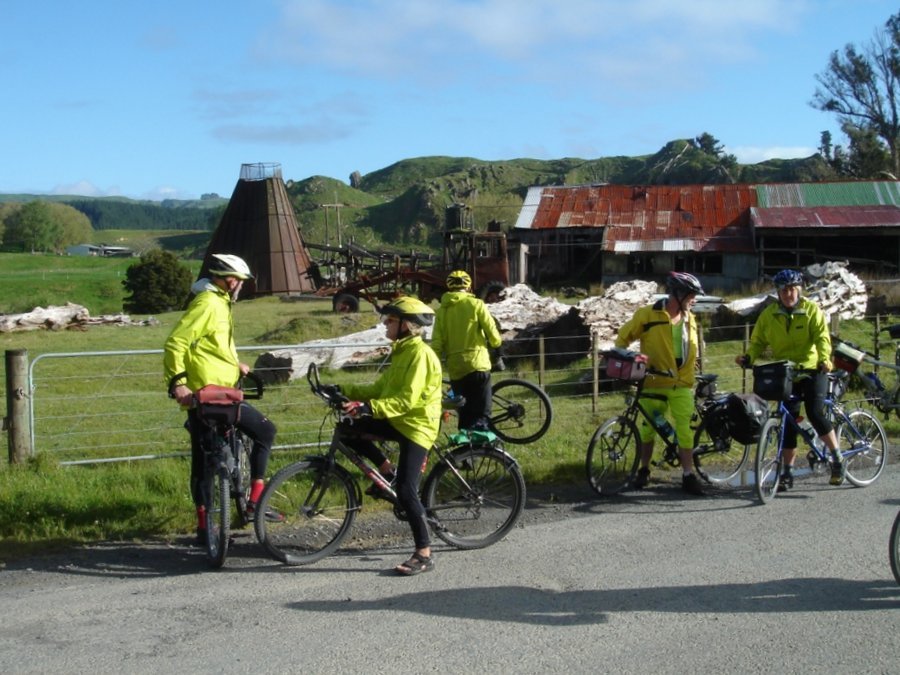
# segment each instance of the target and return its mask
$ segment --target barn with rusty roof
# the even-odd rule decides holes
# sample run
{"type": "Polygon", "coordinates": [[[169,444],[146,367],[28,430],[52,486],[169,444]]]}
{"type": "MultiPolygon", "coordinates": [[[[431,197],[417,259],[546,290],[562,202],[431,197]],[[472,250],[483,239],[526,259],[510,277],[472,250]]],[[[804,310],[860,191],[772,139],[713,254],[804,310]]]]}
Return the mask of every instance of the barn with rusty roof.
{"type": "Polygon", "coordinates": [[[732,290],[785,267],[799,267],[827,260],[848,260],[853,267],[896,272],[900,264],[900,186],[897,182],[845,182],[805,184],[656,185],[644,186],[608,185],[533,187],[528,192],[513,233],[523,250],[520,279],[534,286],[564,281],[611,283],[637,277],[662,279],[669,270],[693,272],[710,288],[732,290]]]}

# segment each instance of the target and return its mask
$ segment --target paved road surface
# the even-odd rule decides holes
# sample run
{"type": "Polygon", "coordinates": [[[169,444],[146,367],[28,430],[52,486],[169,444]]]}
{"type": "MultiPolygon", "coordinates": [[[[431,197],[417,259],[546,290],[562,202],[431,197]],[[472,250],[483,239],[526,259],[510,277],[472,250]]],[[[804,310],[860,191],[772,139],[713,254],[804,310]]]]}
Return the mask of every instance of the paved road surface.
{"type": "Polygon", "coordinates": [[[182,543],[103,545],[42,559],[9,563],[0,574],[0,673],[282,673],[542,673],[835,672],[900,673],[900,587],[892,579],[887,558],[887,536],[900,502],[900,471],[891,466],[872,488],[829,488],[823,479],[807,481],[766,507],[757,505],[750,489],[724,490],[704,499],[683,498],[674,484],[654,485],[646,492],[610,501],[592,500],[587,490],[577,493],[582,501],[533,503],[527,512],[527,524],[489,550],[464,552],[438,547],[436,572],[404,579],[385,573],[411,550],[402,525],[393,525],[401,540],[386,537],[377,546],[355,547],[307,568],[286,568],[266,559],[248,534],[239,537],[225,571],[209,572],[201,555],[182,543]]]}

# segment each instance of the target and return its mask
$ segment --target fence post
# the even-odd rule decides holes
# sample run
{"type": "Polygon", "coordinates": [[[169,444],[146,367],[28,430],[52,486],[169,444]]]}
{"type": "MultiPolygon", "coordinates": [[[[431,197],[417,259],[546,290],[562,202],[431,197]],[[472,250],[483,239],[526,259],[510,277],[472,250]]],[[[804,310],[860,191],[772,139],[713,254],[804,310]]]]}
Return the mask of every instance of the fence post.
{"type": "Polygon", "coordinates": [[[27,350],[7,350],[5,354],[7,414],[4,420],[4,427],[8,433],[9,464],[23,464],[32,454],[29,411],[30,393],[27,389],[27,350]]]}
{"type": "Polygon", "coordinates": [[[539,335],[539,360],[538,383],[543,390],[545,375],[545,341],[544,335],[539,335]]]}
{"type": "Polygon", "coordinates": [[[596,415],[599,390],[599,357],[598,352],[599,340],[599,336],[597,332],[592,331],[592,413],[596,415]]]}

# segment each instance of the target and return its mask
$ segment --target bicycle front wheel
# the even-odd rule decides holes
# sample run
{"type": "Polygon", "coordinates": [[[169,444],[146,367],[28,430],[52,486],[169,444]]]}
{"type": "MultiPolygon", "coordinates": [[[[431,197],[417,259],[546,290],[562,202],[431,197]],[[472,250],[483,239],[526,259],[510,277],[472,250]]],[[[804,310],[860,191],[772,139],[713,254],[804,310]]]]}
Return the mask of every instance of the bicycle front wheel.
{"type": "Polygon", "coordinates": [[[596,493],[605,496],[619,492],[631,483],[638,466],[639,435],[636,426],[628,418],[622,416],[606,420],[594,433],[589,444],[586,457],[586,471],[589,484],[596,493]]]}
{"type": "Polygon", "coordinates": [[[513,528],[523,512],[525,501],[525,483],[520,468],[512,457],[490,446],[457,448],[435,466],[426,479],[423,489],[423,501],[428,519],[436,536],[452,546],[463,549],[484,548],[500,540],[513,528]]]}
{"type": "Polygon", "coordinates": [[[255,517],[255,530],[260,543],[273,558],[290,565],[300,565],[312,563],[329,555],[337,549],[353,524],[359,504],[357,497],[358,489],[352,476],[339,465],[328,466],[324,460],[306,459],[286,466],[274,475],[261,496],[255,517]]]}
{"type": "Polygon", "coordinates": [[[847,413],[847,420],[838,420],[836,431],[839,446],[850,445],[841,452],[844,458],[846,479],[852,484],[858,487],[868,486],[880,476],[886,465],[888,442],[884,428],[878,420],[867,411],[857,410],[847,413]]]}
{"type": "Polygon", "coordinates": [[[772,418],[767,421],[762,428],[756,456],[755,469],[755,486],[757,495],[762,503],[766,504],[772,500],[777,493],[782,469],[782,458],[780,444],[782,419],[772,418]]]}
{"type": "Polygon", "coordinates": [[[703,421],[697,431],[694,438],[693,462],[696,471],[706,481],[713,484],[729,484],[738,476],[744,466],[749,453],[749,446],[735,440],[725,431],[716,430],[711,432],[706,421],[703,421]]]}
{"type": "Polygon", "coordinates": [[[516,444],[526,444],[541,438],[549,428],[552,421],[552,408],[550,400],[546,393],[536,385],[528,381],[517,379],[508,379],[499,382],[492,386],[492,414],[489,420],[489,427],[502,440],[516,444]]]}
{"type": "Polygon", "coordinates": [[[893,524],[890,535],[889,544],[889,558],[892,572],[897,583],[900,584],[900,512],[898,512],[893,524]]]}
{"type": "Polygon", "coordinates": [[[207,475],[204,481],[205,516],[207,537],[206,544],[206,551],[207,559],[211,567],[220,568],[224,563],[227,555],[230,533],[230,488],[231,482],[227,467],[220,466],[215,468],[207,467],[207,475]]]}

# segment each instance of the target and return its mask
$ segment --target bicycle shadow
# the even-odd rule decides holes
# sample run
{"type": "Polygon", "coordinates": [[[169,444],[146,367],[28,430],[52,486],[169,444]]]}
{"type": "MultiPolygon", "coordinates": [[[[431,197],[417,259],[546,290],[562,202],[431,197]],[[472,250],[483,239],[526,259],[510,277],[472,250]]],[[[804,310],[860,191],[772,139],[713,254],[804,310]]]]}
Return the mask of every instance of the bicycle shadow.
{"type": "Polygon", "coordinates": [[[573,511],[586,515],[606,513],[627,513],[631,511],[643,513],[689,513],[715,510],[720,511],[743,509],[757,505],[759,501],[753,488],[748,486],[732,487],[704,486],[705,495],[701,497],[687,495],[681,490],[680,485],[674,481],[669,483],[653,483],[640,490],[627,490],[607,497],[597,496],[593,500],[584,502],[573,507],[573,511]]]}
{"type": "Polygon", "coordinates": [[[815,611],[852,612],[900,608],[900,587],[892,580],[851,580],[836,578],[801,578],[776,580],[757,583],[584,590],[558,592],[524,586],[474,587],[445,590],[404,593],[376,600],[305,600],[286,603],[284,607],[298,611],[323,612],[407,611],[433,616],[535,625],[568,626],[605,623],[616,613],[653,612],[724,614],[790,613],[815,611]]]}

